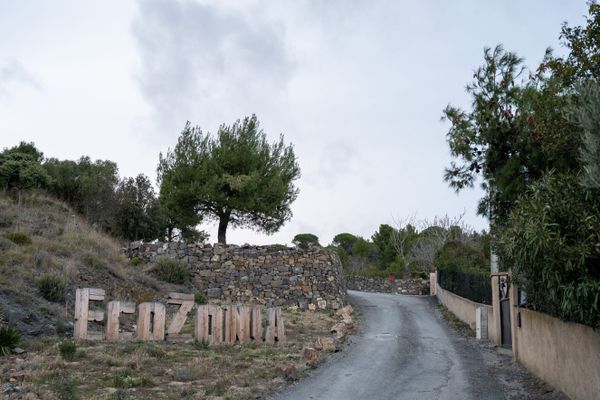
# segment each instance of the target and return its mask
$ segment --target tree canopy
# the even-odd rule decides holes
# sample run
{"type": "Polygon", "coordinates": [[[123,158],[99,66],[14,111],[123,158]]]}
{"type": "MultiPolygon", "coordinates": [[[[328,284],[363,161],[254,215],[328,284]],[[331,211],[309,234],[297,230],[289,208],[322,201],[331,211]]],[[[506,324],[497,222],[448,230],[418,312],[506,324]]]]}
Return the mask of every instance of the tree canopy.
{"type": "Polygon", "coordinates": [[[174,149],[160,155],[158,173],[161,200],[166,204],[169,216],[176,220],[181,216],[195,216],[219,220],[218,239],[219,243],[226,243],[226,232],[229,225],[236,227],[250,227],[266,233],[275,233],[292,215],[290,207],[299,193],[293,182],[301,176],[292,145],[285,146],[282,135],[277,143],[269,144],[256,116],[252,115],[229,125],[221,125],[216,135],[205,134],[200,128],[187,123],[174,149]]]}

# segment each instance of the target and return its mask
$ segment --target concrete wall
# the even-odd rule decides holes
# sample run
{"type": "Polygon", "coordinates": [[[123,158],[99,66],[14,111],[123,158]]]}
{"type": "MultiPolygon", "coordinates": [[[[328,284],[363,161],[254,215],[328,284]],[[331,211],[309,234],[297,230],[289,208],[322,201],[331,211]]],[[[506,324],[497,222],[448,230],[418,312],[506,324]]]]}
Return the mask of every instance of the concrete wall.
{"type": "Polygon", "coordinates": [[[544,314],[526,309],[518,308],[516,312],[521,314],[521,327],[516,326],[517,321],[513,321],[516,327],[513,331],[516,337],[513,349],[517,359],[529,370],[551,385],[562,391],[573,400],[600,400],[600,333],[587,326],[574,323],[568,323],[544,314]]]}
{"type": "Polygon", "coordinates": [[[296,306],[303,308],[338,309],[346,304],[346,281],[339,258],[335,252],[319,248],[305,250],[278,246],[249,246],[170,243],[147,243],[133,242],[126,251],[130,257],[138,257],[145,262],[153,262],[159,257],[167,257],[178,259],[188,267],[190,275],[190,285],[196,290],[206,293],[208,298],[220,299],[229,303],[259,304],[269,306],[296,306]]]}
{"type": "Polygon", "coordinates": [[[444,289],[437,283],[437,288],[436,295],[440,303],[441,303],[445,306],[463,322],[469,325],[474,331],[476,328],[476,312],[477,308],[482,307],[487,310],[487,337],[491,342],[496,343],[498,339],[497,337],[496,320],[494,317],[494,310],[492,306],[479,303],[466,299],[444,289]]]}

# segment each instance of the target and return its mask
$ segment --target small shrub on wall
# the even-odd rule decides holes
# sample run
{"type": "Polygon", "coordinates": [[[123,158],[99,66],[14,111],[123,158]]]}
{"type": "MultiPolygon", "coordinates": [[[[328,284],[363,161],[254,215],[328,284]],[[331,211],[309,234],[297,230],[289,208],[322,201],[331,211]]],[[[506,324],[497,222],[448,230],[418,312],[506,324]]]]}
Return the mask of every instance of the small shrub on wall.
{"type": "Polygon", "coordinates": [[[155,272],[159,279],[166,282],[176,284],[183,284],[187,281],[189,273],[187,267],[182,263],[176,260],[166,257],[159,257],[156,261],[155,272]]]}

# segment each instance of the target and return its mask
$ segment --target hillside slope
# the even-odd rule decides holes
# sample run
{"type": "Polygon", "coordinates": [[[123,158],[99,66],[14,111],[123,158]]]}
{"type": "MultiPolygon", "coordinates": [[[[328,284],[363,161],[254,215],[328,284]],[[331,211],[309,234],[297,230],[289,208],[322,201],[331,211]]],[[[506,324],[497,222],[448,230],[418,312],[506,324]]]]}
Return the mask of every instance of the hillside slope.
{"type": "Polygon", "coordinates": [[[6,195],[0,194],[0,321],[8,322],[16,327],[22,335],[33,336],[54,333],[57,325],[64,325],[59,321],[72,321],[76,287],[98,287],[106,290],[108,299],[115,300],[147,301],[161,298],[167,290],[176,290],[182,288],[160,282],[142,271],[141,267],[131,266],[121,250],[121,246],[112,238],[96,230],[63,203],[46,195],[33,193],[22,196],[21,205],[6,195]],[[47,276],[54,277],[65,283],[66,287],[60,300],[50,302],[44,298],[39,287],[40,281],[47,276]]]}

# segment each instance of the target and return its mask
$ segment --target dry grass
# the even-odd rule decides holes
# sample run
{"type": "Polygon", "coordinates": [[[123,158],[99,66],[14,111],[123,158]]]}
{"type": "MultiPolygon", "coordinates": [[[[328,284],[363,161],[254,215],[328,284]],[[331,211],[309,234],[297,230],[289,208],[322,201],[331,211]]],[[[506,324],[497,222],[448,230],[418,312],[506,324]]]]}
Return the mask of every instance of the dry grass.
{"type": "Polygon", "coordinates": [[[189,343],[147,342],[111,343],[91,343],[79,346],[74,362],[66,362],[60,357],[57,338],[46,338],[26,343],[27,353],[19,360],[14,356],[0,360],[0,382],[6,382],[13,376],[19,381],[25,393],[33,393],[41,399],[70,398],[91,399],[251,399],[264,398],[269,394],[282,389],[288,384],[281,370],[282,364],[293,363],[301,376],[307,368],[301,357],[304,343],[321,334],[328,334],[330,328],[337,320],[328,313],[292,311],[285,311],[284,315],[289,341],[286,345],[274,345],[258,344],[211,346],[206,348],[189,343]]]}
{"type": "Polygon", "coordinates": [[[468,336],[475,337],[475,331],[467,324],[463,322],[453,313],[446,307],[442,304],[438,304],[437,307],[440,312],[444,318],[448,321],[449,325],[460,333],[468,336]]]}

